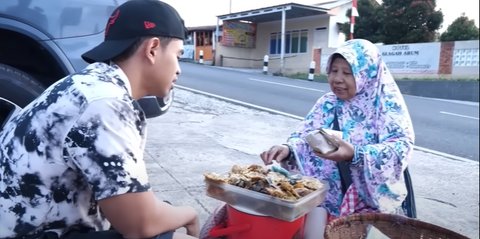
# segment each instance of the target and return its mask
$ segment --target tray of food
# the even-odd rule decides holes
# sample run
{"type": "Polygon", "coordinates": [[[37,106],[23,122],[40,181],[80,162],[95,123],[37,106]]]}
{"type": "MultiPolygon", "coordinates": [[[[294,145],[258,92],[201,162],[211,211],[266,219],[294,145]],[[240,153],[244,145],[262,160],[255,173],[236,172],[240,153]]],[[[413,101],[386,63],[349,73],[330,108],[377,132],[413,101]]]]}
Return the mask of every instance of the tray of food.
{"type": "Polygon", "coordinates": [[[257,165],[252,165],[244,166],[234,165],[228,173],[221,174],[210,172],[204,174],[206,186],[207,195],[211,197],[222,201],[242,211],[253,212],[264,215],[287,221],[292,221],[304,215],[323,202],[328,189],[328,184],[315,178],[303,176],[298,178],[289,177],[263,166],[257,165]]]}

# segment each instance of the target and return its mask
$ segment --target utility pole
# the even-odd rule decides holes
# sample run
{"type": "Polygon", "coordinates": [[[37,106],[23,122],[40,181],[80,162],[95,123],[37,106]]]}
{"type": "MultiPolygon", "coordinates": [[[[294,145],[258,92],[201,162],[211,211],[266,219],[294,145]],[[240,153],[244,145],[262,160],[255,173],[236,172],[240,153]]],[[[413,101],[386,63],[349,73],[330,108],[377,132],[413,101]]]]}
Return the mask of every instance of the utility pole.
{"type": "Polygon", "coordinates": [[[231,13],[231,8],[232,10],[231,6],[232,8],[232,0],[229,0],[229,13],[231,13]]]}
{"type": "Polygon", "coordinates": [[[359,15],[357,8],[357,0],[353,0],[352,3],[351,15],[350,24],[350,37],[348,38],[353,39],[354,37],[354,33],[355,17],[358,17],[359,15]]]}

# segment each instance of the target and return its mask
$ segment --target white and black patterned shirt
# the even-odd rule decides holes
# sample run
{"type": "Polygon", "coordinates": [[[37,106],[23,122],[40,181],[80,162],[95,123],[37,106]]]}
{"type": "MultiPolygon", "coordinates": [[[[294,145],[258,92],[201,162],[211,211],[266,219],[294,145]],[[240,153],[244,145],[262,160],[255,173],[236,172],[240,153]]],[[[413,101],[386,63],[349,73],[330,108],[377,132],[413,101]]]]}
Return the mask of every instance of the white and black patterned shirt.
{"type": "Polygon", "coordinates": [[[106,198],[132,192],[141,192],[149,190],[148,178],[143,158],[146,136],[146,121],[142,110],[131,96],[130,84],[125,74],[118,66],[95,62],[82,71],[62,79],[50,87],[37,99],[27,106],[8,122],[0,135],[0,238],[28,235],[44,230],[51,230],[61,234],[74,225],[84,226],[97,230],[106,230],[111,226],[100,212],[97,201],[106,198]]]}

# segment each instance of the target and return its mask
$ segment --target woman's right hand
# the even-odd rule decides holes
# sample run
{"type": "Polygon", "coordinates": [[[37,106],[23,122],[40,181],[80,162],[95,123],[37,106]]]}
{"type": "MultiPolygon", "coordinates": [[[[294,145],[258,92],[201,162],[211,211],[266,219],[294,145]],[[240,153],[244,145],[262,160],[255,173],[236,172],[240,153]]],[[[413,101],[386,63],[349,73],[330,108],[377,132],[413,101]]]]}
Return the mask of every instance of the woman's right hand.
{"type": "Polygon", "coordinates": [[[272,161],[275,160],[280,163],[287,158],[287,157],[290,153],[290,152],[289,148],[285,145],[274,145],[269,149],[261,153],[260,156],[266,166],[272,164],[272,161]]]}

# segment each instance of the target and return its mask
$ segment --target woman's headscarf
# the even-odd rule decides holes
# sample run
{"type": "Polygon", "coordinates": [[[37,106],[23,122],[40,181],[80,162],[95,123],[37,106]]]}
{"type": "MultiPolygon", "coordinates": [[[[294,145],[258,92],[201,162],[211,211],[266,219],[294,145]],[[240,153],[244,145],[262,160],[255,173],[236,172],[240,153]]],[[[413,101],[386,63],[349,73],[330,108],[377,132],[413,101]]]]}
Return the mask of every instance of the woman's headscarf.
{"type": "Polygon", "coordinates": [[[346,42],[335,51],[328,60],[327,71],[328,72],[335,54],[339,54],[350,64],[356,85],[356,94],[352,99],[345,101],[338,98],[332,93],[327,93],[326,97],[335,107],[338,119],[341,123],[341,127],[352,143],[357,144],[366,144],[378,142],[392,133],[400,133],[410,138],[413,142],[414,136],[409,114],[403,98],[393,78],[381,56],[377,47],[369,41],[361,39],[354,39],[346,42]],[[388,132],[381,133],[382,129],[386,129],[388,132]]]}

